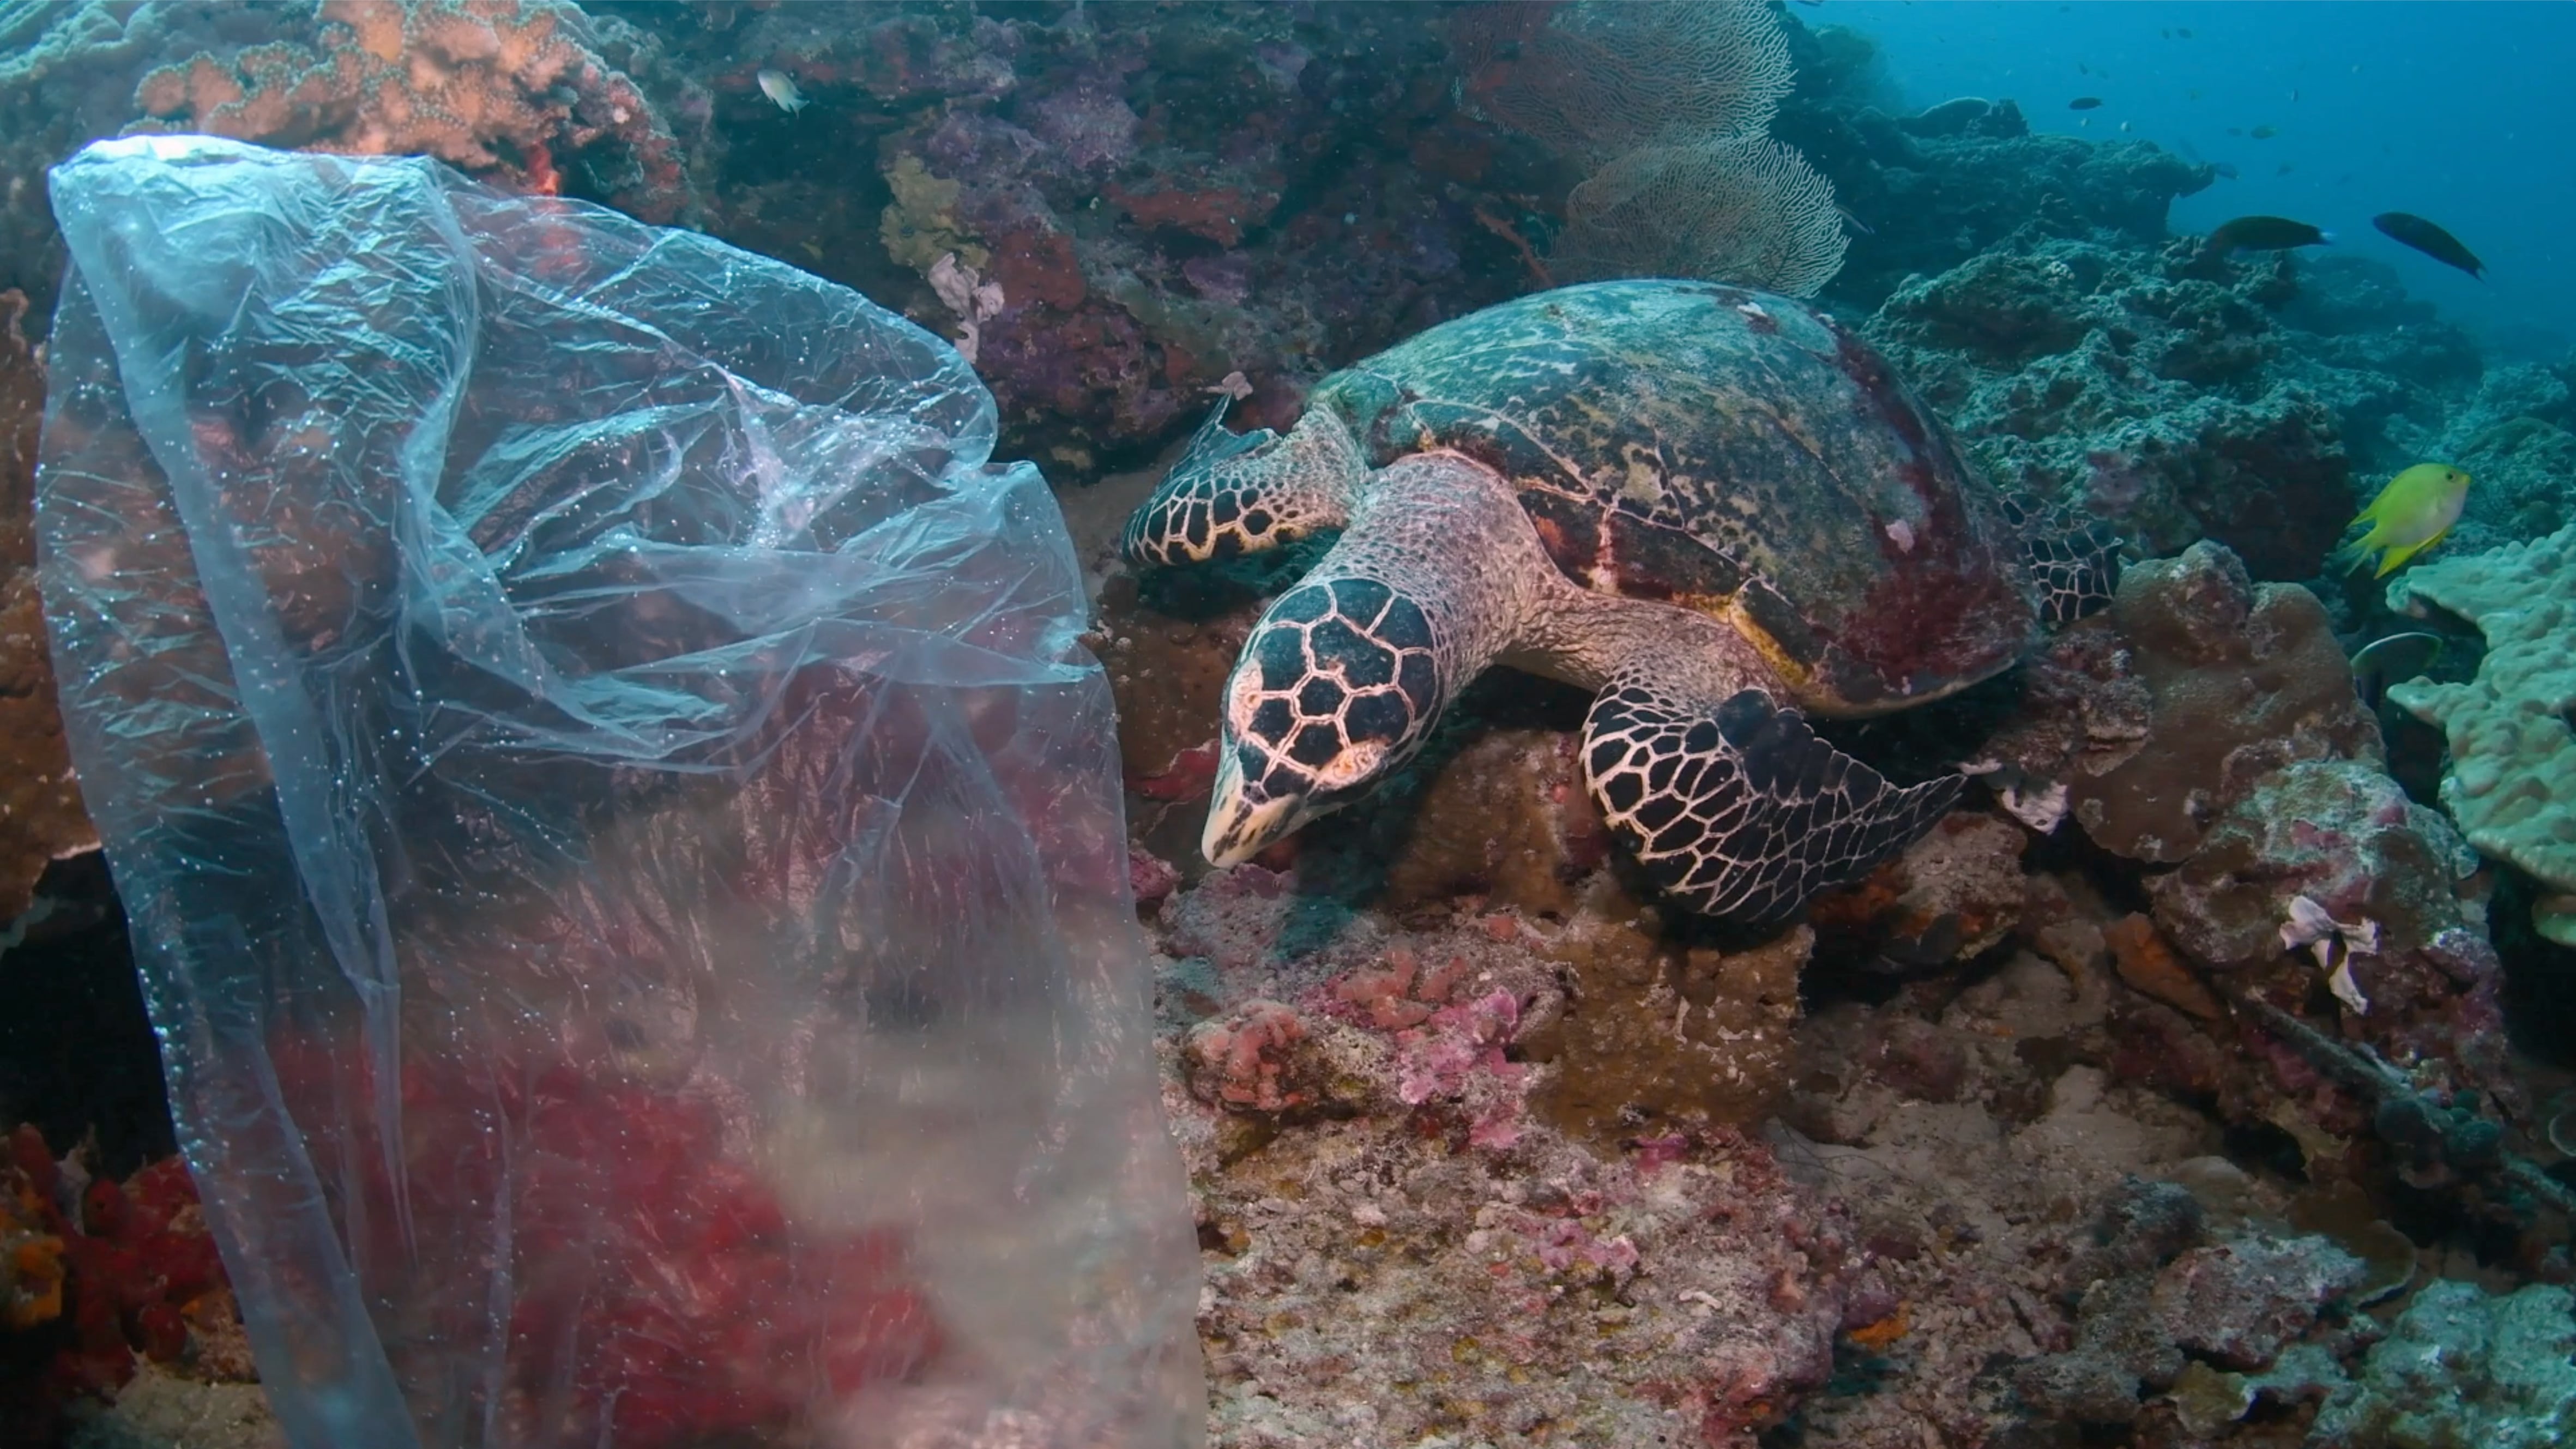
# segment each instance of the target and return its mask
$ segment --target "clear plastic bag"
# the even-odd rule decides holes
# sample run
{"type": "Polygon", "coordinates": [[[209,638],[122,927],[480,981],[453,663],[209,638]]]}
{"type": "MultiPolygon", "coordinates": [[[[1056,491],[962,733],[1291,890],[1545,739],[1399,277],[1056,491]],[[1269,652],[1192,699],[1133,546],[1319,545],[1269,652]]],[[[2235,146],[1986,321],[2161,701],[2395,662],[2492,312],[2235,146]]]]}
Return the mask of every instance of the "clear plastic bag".
{"type": "Polygon", "coordinates": [[[1032,467],[990,465],[994,404],[952,348],[845,289],[712,241],[573,202],[496,195],[431,162],[279,153],[193,136],[98,143],[55,170],[51,193],[75,263],[54,328],[39,490],[44,587],[74,755],[128,909],[182,1135],[278,1414],[298,1445],[1178,1445],[1201,1438],[1195,1255],[1185,1184],[1160,1117],[1106,682],[1076,641],[1086,610],[1058,511],[1032,467]]]}

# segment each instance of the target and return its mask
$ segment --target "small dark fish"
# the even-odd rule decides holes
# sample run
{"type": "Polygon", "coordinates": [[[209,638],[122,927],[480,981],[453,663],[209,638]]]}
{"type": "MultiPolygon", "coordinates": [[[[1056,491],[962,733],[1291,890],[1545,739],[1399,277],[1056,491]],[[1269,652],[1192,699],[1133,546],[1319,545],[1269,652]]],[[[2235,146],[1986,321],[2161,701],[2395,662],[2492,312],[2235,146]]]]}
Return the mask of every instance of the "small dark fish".
{"type": "Polygon", "coordinates": [[[2433,222],[2412,214],[2391,211],[2374,216],[2372,225],[2390,238],[2481,280],[2485,264],[2446,230],[2433,222]]]}
{"type": "Polygon", "coordinates": [[[1837,202],[1835,208],[1847,225],[1859,234],[1865,236],[1875,236],[1876,232],[1847,207],[1837,202]]]}
{"type": "Polygon", "coordinates": [[[2276,176],[2285,176],[2292,173],[2295,168],[2295,162],[2284,162],[2279,164],[2276,170],[2276,176]]]}
{"type": "Polygon", "coordinates": [[[2419,631],[2384,636],[2367,644],[2352,656],[2351,665],[2357,691],[2364,703],[2376,709],[2389,684],[2423,676],[2444,653],[2444,643],[2439,637],[2419,631]]]}
{"type": "Polygon", "coordinates": [[[2214,163],[2213,168],[2217,175],[2225,179],[2234,180],[2240,178],[2240,173],[2237,167],[2231,163],[2223,162],[2214,163]]]}
{"type": "Polygon", "coordinates": [[[2104,104],[2101,98],[2092,96],[2083,96],[2071,100],[2068,104],[2068,109],[2078,111],[2087,111],[2099,108],[2104,104]]]}
{"type": "Polygon", "coordinates": [[[2310,224],[2276,216],[2254,215],[2235,218],[2220,225],[2208,235],[2209,248],[2221,252],[2241,250],[2274,251],[2331,243],[2331,236],[2310,224]]]}
{"type": "Polygon", "coordinates": [[[2175,31],[2176,37],[2183,40],[2189,40],[2193,38],[2193,32],[2188,28],[2181,28],[2177,27],[2175,31]]]}
{"type": "Polygon", "coordinates": [[[2260,140],[2273,138],[2279,134],[2277,128],[2267,124],[2253,127],[2248,133],[2251,138],[2260,140]]]}
{"type": "Polygon", "coordinates": [[[2226,134],[2230,136],[2241,136],[2244,134],[2242,128],[2231,126],[2226,128],[2226,134]]]}
{"type": "Polygon", "coordinates": [[[2078,66],[2079,74],[2089,75],[2092,73],[2088,65],[2079,61],[2078,66]]]}

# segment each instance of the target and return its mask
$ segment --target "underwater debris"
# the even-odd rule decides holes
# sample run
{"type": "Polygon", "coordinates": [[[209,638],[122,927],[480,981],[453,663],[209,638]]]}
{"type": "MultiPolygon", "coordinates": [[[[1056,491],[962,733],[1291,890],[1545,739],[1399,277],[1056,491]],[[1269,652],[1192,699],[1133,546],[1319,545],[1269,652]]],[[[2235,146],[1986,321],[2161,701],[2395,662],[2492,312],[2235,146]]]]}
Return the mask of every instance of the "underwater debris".
{"type": "Polygon", "coordinates": [[[2392,239],[2481,280],[2485,264],[2452,234],[2435,223],[2413,214],[2393,211],[2374,215],[2373,226],[2392,239]]]}

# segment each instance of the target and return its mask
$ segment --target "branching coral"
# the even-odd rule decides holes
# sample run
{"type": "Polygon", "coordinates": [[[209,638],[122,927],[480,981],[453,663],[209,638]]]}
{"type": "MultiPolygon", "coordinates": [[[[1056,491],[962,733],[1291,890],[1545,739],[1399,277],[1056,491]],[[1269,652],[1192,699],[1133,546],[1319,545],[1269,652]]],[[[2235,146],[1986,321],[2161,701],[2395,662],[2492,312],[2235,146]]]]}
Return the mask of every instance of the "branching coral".
{"type": "Polygon", "coordinates": [[[688,207],[689,193],[674,139],[630,78],[606,64],[582,39],[580,11],[557,0],[324,0],[311,43],[282,40],[223,55],[206,52],[146,74],[134,101],[147,114],[204,132],[279,146],[367,154],[426,154],[476,172],[498,172],[527,189],[555,190],[555,160],[608,140],[621,144],[625,162],[603,178],[613,203],[649,221],[668,222],[688,207]]]}
{"type": "Polygon", "coordinates": [[[2391,609],[2422,618],[2440,611],[2472,622],[2485,636],[2488,650],[2473,681],[2466,683],[2407,682],[2390,690],[2391,700],[2446,733],[2452,761],[2440,789],[2442,802],[2474,847],[2533,876],[2544,889],[2533,908],[2535,926],[2545,938],[2576,947],[2576,667],[2566,643],[2576,631],[2576,524],[2541,540],[2419,566],[2400,576],[2388,592],[2391,609]]]}

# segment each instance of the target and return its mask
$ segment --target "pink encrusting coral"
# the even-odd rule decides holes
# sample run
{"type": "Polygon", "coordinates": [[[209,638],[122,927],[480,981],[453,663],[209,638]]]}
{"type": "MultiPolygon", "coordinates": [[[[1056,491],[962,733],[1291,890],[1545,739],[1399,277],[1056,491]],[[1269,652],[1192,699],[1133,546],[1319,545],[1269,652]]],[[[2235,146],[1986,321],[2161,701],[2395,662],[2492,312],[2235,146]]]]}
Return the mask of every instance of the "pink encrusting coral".
{"type": "Polygon", "coordinates": [[[376,155],[421,154],[537,192],[558,190],[558,163],[609,142],[623,154],[607,189],[611,202],[649,222],[677,220],[693,202],[675,139],[632,79],[610,66],[581,39],[581,12],[552,0],[324,0],[311,42],[277,41],[221,56],[209,51],[144,75],[135,97],[142,112],[194,130],[285,147],[376,155]]]}
{"type": "MultiPolygon", "coordinates": [[[[412,1222],[415,1242],[362,1241],[356,1249],[375,1286],[416,1295],[416,1313],[387,1332],[387,1351],[411,1373],[439,1376],[456,1371],[455,1348],[507,1333],[497,1384],[455,1385],[459,1393],[496,1395],[481,1407],[520,1441],[560,1438],[643,1448],[785,1432],[859,1393],[916,1376],[942,1352],[944,1334],[895,1229],[823,1227],[801,1219],[776,1181],[733,1148],[745,1128],[720,1091],[658,1085],[564,1060],[457,1060],[423,1053],[401,1068],[400,1185],[371,1127],[353,1135],[369,1168],[354,1212],[377,1223],[412,1222]],[[509,1224],[499,1242],[472,1241],[486,1220],[509,1224]],[[455,1264],[483,1259],[488,1270],[461,1274],[455,1264]]],[[[275,1049],[289,1093],[350,1063],[285,1039],[275,1049]]]]}

